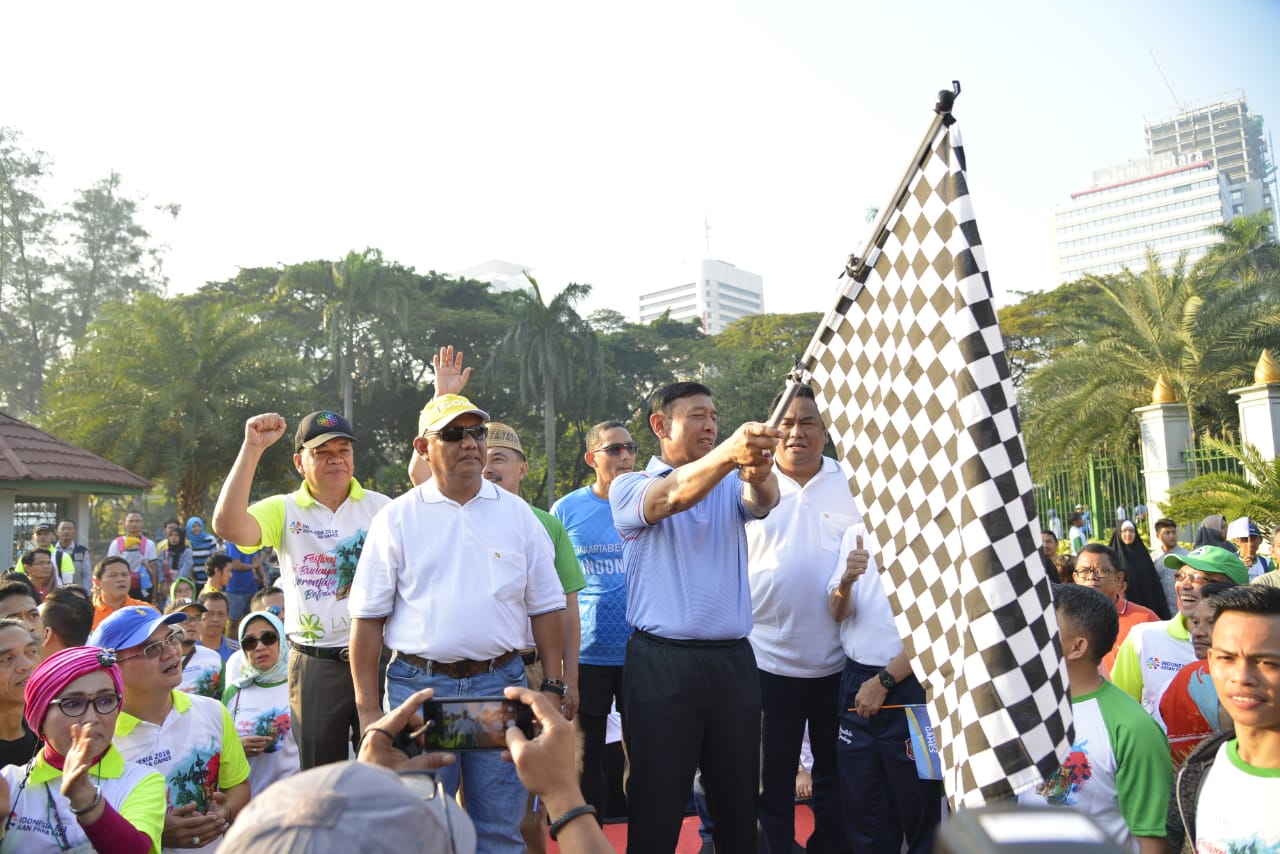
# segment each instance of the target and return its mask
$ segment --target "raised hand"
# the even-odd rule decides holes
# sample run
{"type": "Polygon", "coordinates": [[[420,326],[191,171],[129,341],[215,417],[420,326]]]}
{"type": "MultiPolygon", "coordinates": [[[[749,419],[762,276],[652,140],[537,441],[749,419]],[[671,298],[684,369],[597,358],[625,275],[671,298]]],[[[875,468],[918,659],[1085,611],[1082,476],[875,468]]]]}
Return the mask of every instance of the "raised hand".
{"type": "Polygon", "coordinates": [[[284,417],[276,413],[264,413],[249,418],[245,424],[244,445],[250,447],[264,449],[273,444],[285,434],[287,427],[284,417]]]}
{"type": "Polygon", "coordinates": [[[456,350],[451,344],[440,348],[440,352],[431,359],[435,376],[435,397],[447,394],[460,394],[465,387],[472,371],[471,367],[463,368],[463,354],[461,350],[456,350]]]}
{"type": "Polygon", "coordinates": [[[863,548],[863,536],[859,535],[856,538],[855,548],[850,551],[846,559],[846,568],[841,580],[841,585],[851,585],[867,571],[869,562],[869,552],[863,548]]]}

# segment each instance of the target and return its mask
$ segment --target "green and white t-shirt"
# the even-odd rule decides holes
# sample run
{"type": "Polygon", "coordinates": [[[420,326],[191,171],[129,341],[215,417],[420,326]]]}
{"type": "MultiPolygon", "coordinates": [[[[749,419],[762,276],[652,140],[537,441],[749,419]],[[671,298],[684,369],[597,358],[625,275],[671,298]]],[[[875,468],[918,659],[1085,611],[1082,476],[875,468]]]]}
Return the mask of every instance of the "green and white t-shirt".
{"type": "Polygon", "coordinates": [[[1114,840],[1137,851],[1135,836],[1165,837],[1167,809],[1173,778],[1172,763],[1166,738],[1150,715],[1135,701],[1110,682],[1104,681],[1100,689],[1072,700],[1075,737],[1072,750],[1056,774],[1037,791],[1019,796],[1019,803],[1073,807],[1090,815],[1114,840]]]}
{"type": "Polygon", "coordinates": [[[1220,746],[1211,767],[1202,784],[1195,810],[1196,852],[1280,852],[1280,812],[1276,809],[1280,801],[1280,769],[1257,768],[1246,763],[1238,756],[1238,739],[1231,739],[1220,746]]]}
{"type": "Polygon", "coordinates": [[[184,661],[180,691],[219,700],[223,693],[223,661],[217,651],[197,644],[189,660],[184,661]]]}
{"type": "Polygon", "coordinates": [[[272,496],[250,506],[248,511],[258,522],[263,536],[257,544],[235,544],[243,550],[255,550],[264,546],[274,546],[280,559],[281,585],[285,598],[285,630],[291,640],[308,646],[338,648],[348,646],[350,623],[347,600],[371,519],[391,500],[387,496],[364,488],[353,477],[347,499],[335,512],[311,497],[305,482],[296,492],[272,496]]]}
{"type": "Polygon", "coordinates": [[[223,701],[230,710],[239,736],[271,736],[275,740],[264,752],[249,759],[251,792],[259,793],[278,780],[300,772],[300,756],[291,726],[288,682],[284,681],[268,685],[250,684],[242,688],[228,687],[223,701]]]}
{"type": "MultiPolygon", "coordinates": [[[[173,707],[160,725],[141,720],[126,712],[121,712],[116,723],[114,744],[127,761],[138,763],[162,774],[166,783],[168,808],[174,808],[193,802],[200,813],[207,812],[213,792],[236,786],[249,778],[250,768],[231,716],[226,708],[218,701],[173,690],[172,696],[173,707]]],[[[216,840],[196,850],[211,852],[219,845],[216,840]]]]}
{"type": "MultiPolygon", "coordinates": [[[[8,786],[11,800],[11,826],[0,842],[0,853],[34,854],[67,850],[93,850],[83,829],[70,810],[68,799],[61,792],[62,772],[37,754],[30,765],[10,765],[0,771],[8,786]]],[[[102,798],[135,828],[150,837],[152,854],[160,851],[160,842],[166,810],[164,781],[155,770],[124,760],[114,744],[89,771],[90,781],[101,788],[102,798]]]]}

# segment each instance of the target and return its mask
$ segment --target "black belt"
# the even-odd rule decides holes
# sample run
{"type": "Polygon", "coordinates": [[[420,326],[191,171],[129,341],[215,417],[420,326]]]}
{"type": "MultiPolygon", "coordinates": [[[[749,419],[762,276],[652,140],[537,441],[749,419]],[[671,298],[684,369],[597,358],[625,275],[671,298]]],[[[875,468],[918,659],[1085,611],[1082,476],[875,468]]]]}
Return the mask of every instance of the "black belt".
{"type": "Polygon", "coordinates": [[[661,644],[686,648],[700,648],[721,649],[732,648],[748,642],[746,638],[706,640],[702,639],[674,639],[662,637],[636,628],[634,634],[644,639],[661,644]]]}
{"type": "Polygon", "coordinates": [[[323,660],[333,660],[345,662],[349,662],[349,647],[317,647],[300,644],[290,639],[289,644],[295,650],[303,654],[323,660]]]}

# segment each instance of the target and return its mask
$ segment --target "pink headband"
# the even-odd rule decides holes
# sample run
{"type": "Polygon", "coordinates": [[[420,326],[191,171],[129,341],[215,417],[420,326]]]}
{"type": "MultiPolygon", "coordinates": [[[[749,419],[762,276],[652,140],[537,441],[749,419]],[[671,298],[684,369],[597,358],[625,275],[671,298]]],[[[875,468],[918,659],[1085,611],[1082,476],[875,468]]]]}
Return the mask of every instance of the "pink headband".
{"type": "Polygon", "coordinates": [[[98,670],[105,670],[110,676],[116,692],[123,695],[123,684],[121,675],[112,652],[95,647],[75,647],[61,650],[46,659],[35,669],[25,687],[24,694],[25,708],[24,717],[32,731],[41,735],[43,722],[51,703],[66,686],[80,677],[98,670]]]}

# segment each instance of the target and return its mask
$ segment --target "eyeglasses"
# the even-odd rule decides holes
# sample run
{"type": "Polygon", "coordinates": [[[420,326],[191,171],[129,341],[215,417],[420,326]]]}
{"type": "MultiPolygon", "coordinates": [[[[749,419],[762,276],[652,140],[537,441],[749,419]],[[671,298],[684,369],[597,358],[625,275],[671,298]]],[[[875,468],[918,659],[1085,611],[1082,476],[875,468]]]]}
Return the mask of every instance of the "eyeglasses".
{"type": "Polygon", "coordinates": [[[633,455],[638,452],[638,444],[634,442],[628,442],[626,443],[620,443],[610,444],[594,450],[592,453],[602,452],[611,457],[617,457],[624,451],[633,455]]]}
{"type": "Polygon", "coordinates": [[[1203,573],[1180,570],[1174,572],[1174,579],[1176,583],[1188,582],[1198,586],[1209,581],[1209,577],[1203,573]]]}
{"type": "Polygon", "coordinates": [[[107,716],[118,709],[122,700],[121,695],[114,693],[97,696],[91,699],[77,697],[51,700],[49,704],[58,706],[63,715],[70,718],[78,718],[83,716],[91,704],[99,716],[107,716]]]}
{"type": "Polygon", "coordinates": [[[425,436],[438,436],[442,441],[452,443],[459,442],[469,436],[478,441],[486,439],[488,432],[488,425],[482,424],[464,427],[445,427],[440,430],[427,432],[425,436]]]}
{"type": "Polygon", "coordinates": [[[163,639],[147,645],[139,653],[118,659],[119,663],[142,657],[153,660],[160,658],[163,654],[166,647],[172,648],[178,646],[185,635],[181,630],[174,630],[163,639]]]}
{"type": "Polygon", "coordinates": [[[275,632],[267,631],[260,636],[246,636],[241,642],[241,648],[248,652],[254,651],[258,646],[260,642],[265,647],[275,646],[279,640],[279,636],[275,632]]]}
{"type": "Polygon", "coordinates": [[[1102,569],[1086,568],[1074,570],[1073,574],[1077,577],[1084,579],[1098,579],[1115,573],[1113,569],[1102,569]]]}

